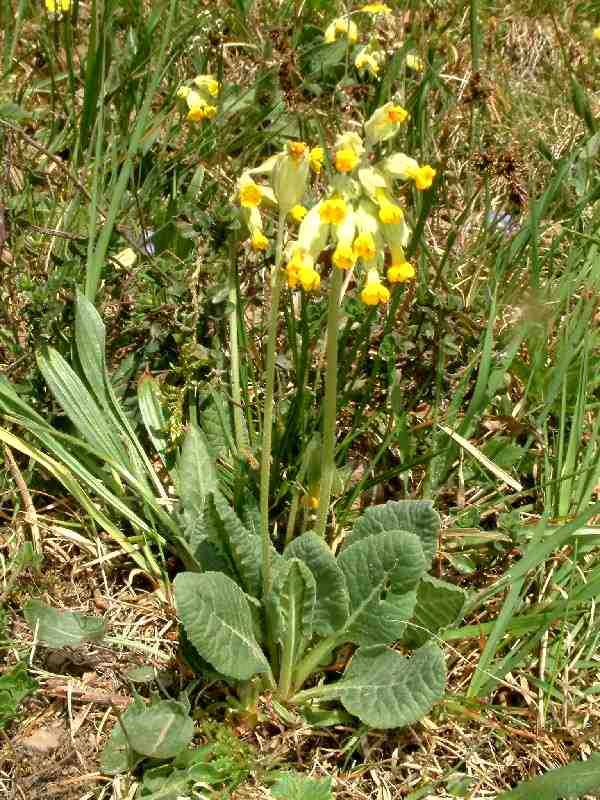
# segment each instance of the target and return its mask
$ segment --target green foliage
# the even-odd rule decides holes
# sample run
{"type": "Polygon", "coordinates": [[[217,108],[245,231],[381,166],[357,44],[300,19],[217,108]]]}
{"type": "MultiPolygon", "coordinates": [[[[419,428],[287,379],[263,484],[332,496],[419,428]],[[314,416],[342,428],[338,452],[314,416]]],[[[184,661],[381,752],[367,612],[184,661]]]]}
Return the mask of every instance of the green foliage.
{"type": "Polygon", "coordinates": [[[24,615],[26,620],[34,632],[36,639],[51,648],[60,648],[66,646],[74,646],[86,641],[100,641],[104,636],[106,627],[103,619],[95,617],[86,616],[80,613],[57,609],[50,607],[38,600],[30,600],[23,609],[24,615]]]}
{"type": "Polygon", "coordinates": [[[276,781],[270,789],[272,796],[278,800],[331,800],[331,778],[317,779],[312,778],[293,772],[283,772],[278,775],[276,781]]]}
{"type": "MultiPolygon", "coordinates": [[[[443,696],[445,685],[444,655],[431,641],[408,659],[386,646],[402,637],[414,613],[418,590],[424,579],[427,562],[421,542],[425,542],[430,559],[439,532],[439,519],[429,503],[399,500],[366,514],[355,524],[347,545],[336,558],[320,538],[309,532],[291,542],[281,559],[273,549],[273,583],[269,596],[263,599],[261,611],[231,576],[216,572],[182,573],[175,578],[174,593],[179,615],[187,637],[200,656],[226,678],[241,681],[266,673],[266,682],[277,682],[279,696],[297,703],[318,699],[339,699],[347,710],[375,727],[396,727],[416,720],[443,696]],[[337,648],[346,642],[360,645],[344,676],[336,683],[302,691],[302,685],[330,659],[337,648]]],[[[422,593],[419,623],[434,632],[458,619],[464,603],[464,593],[456,590],[461,602],[454,601],[453,587],[446,586],[450,608],[435,626],[435,592],[432,600],[426,590],[422,593]]],[[[254,535],[243,529],[231,509],[228,513],[230,527],[251,542],[254,535]]],[[[230,538],[225,525],[219,534],[226,541],[230,538]]]]}
{"type": "Polygon", "coordinates": [[[562,767],[550,770],[543,775],[524,782],[511,791],[505,792],[498,796],[498,800],[559,800],[563,798],[574,799],[594,793],[600,788],[600,755],[594,753],[584,762],[574,762],[562,767]]]}
{"type": "Polygon", "coordinates": [[[38,684],[29,674],[26,667],[23,663],[19,663],[12,669],[0,676],[0,729],[2,729],[17,716],[19,705],[23,699],[37,690],[38,684]]]}

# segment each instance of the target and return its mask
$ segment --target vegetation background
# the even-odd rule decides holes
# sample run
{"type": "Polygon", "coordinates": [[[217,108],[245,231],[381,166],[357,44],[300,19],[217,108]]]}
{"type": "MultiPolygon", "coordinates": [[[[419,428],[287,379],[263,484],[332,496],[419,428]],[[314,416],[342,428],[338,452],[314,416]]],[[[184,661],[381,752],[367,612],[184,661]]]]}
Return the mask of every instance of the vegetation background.
{"type": "MultiPolygon", "coordinates": [[[[365,36],[377,34],[388,54],[380,79],[355,71],[345,41],[324,45],[323,32],[334,16],[328,3],[242,0],[218,3],[77,2],[60,18],[28,0],[2,0],[0,7],[0,370],[26,400],[59,431],[72,432],[42,379],[34,355],[48,345],[70,357],[75,292],[101,282],[95,300],[107,330],[107,355],[116,392],[138,430],[136,384],[145,372],[159,379],[174,449],[189,419],[218,417],[228,403],[229,246],[238,222],[232,202],[236,177],[293,138],[328,145],[335,133],[361,121],[396,92],[410,113],[400,148],[439,171],[433,191],[414,198],[410,252],[418,279],[395,294],[387,309],[368,310],[349,291],[341,340],[336,520],[342,530],[362,506],[396,497],[431,497],[444,519],[436,571],[470,592],[464,623],[442,634],[450,676],[447,698],[418,726],[382,733],[347,724],[286,730],[268,710],[254,730],[238,723],[237,738],[253,749],[234,762],[249,765],[235,797],[268,797],[264,776],[276,765],[333,777],[336,798],[494,797],[522,780],[598,751],[598,527],[598,379],[599,185],[598,181],[598,3],[549,0],[390,2],[394,13],[364,24],[365,36]],[[189,124],[177,108],[176,92],[181,83],[199,73],[213,73],[223,86],[215,120],[189,124]],[[409,54],[420,55],[423,71],[407,66],[409,54]]],[[[100,775],[97,761],[121,698],[130,693],[129,669],[144,664],[168,665],[184,681],[176,655],[177,624],[172,606],[122,549],[80,508],[51,473],[5,446],[5,469],[0,471],[2,654],[6,674],[24,657],[31,669],[0,696],[0,784],[10,797],[132,798],[135,785],[100,775]],[[107,616],[111,635],[100,645],[58,654],[35,647],[19,610],[30,596],[62,607],[107,616]]],[[[304,497],[303,453],[318,426],[326,301],[318,297],[285,314],[279,357],[275,463],[287,465],[274,480],[272,502],[284,527],[291,499],[304,497]]],[[[248,436],[247,473],[251,477],[259,431],[255,408],[262,367],[268,254],[240,253],[238,277],[242,386],[248,436]]],[[[176,566],[166,554],[160,567],[168,574],[176,566]]]]}

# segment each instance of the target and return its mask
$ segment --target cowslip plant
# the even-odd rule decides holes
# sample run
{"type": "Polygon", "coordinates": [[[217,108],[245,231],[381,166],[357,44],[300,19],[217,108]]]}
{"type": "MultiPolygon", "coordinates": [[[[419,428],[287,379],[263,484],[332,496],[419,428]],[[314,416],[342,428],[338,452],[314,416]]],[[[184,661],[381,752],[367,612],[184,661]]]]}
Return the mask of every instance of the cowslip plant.
{"type": "Polygon", "coordinates": [[[443,694],[445,686],[444,654],[430,638],[432,632],[456,617],[464,600],[462,592],[447,584],[436,586],[425,576],[432,563],[439,532],[439,519],[430,502],[400,501],[369,509],[356,523],[337,555],[325,540],[334,469],[339,309],[344,278],[352,272],[362,285],[361,298],[369,306],[387,302],[391,294],[380,278],[388,249],[392,260],[386,274],[391,285],[411,279],[415,274],[403,251],[410,234],[401,205],[394,199],[396,180],[412,180],[421,191],[431,185],[436,171],[399,152],[375,159],[383,143],[392,138],[408,116],[402,107],[391,102],[376,110],[364,127],[364,138],[351,131],[337,137],[332,160],[335,169],[317,202],[306,212],[303,204],[311,170],[319,174],[325,161],[324,149],[293,141],[258,167],[244,171],[238,181],[236,196],[253,250],[266,250],[262,210],[277,209],[277,231],[268,324],[261,463],[259,529],[240,518],[214,485],[207,486],[189,546],[204,571],[179,573],[174,582],[175,601],[187,640],[216,673],[237,686],[242,701],[250,704],[260,690],[269,689],[282,701],[299,704],[337,700],[369,726],[394,727],[418,720],[443,694]],[[322,286],[318,264],[327,249],[333,266],[328,298],[325,393],[322,442],[322,467],[316,528],[292,539],[281,554],[272,545],[269,514],[269,490],[277,326],[283,282],[293,291],[317,292],[322,286]],[[340,681],[313,683],[340,647],[349,645],[358,647],[340,681]],[[388,646],[406,636],[411,622],[423,634],[411,659],[388,646]],[[296,239],[285,242],[286,219],[301,219],[296,239]]]}

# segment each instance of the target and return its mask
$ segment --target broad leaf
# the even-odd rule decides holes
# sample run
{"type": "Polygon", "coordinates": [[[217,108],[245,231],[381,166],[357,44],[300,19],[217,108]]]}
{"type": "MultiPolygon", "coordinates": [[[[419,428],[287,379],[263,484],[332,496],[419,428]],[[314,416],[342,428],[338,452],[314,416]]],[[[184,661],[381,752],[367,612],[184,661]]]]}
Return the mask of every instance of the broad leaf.
{"type": "Polygon", "coordinates": [[[240,680],[246,680],[255,674],[269,671],[269,666],[261,649],[254,636],[251,612],[244,594],[234,581],[222,574],[213,572],[199,574],[183,572],[176,576],[174,583],[174,595],[179,616],[189,638],[199,655],[207,661],[219,672],[226,676],[240,680]]]}
{"type": "Polygon", "coordinates": [[[217,490],[217,477],[216,468],[202,432],[195,423],[190,423],[184,441],[178,466],[181,500],[184,508],[194,516],[203,511],[208,495],[217,490]]]}
{"type": "Polygon", "coordinates": [[[440,519],[431,502],[423,500],[419,501],[404,500],[400,501],[390,501],[385,504],[368,508],[354,525],[345,543],[346,548],[363,539],[382,532],[393,530],[407,531],[418,536],[421,542],[427,563],[427,569],[429,569],[436,551],[440,528],[440,519]]]}
{"type": "Polygon", "coordinates": [[[467,593],[459,587],[444,581],[425,575],[419,585],[416,603],[412,619],[408,625],[403,638],[403,644],[412,648],[420,646],[430,639],[432,635],[455,623],[460,617],[467,598],[467,593]]]}
{"type": "Polygon", "coordinates": [[[272,796],[278,800],[331,800],[331,778],[316,779],[294,772],[284,772],[279,774],[278,779],[271,789],[272,796]]]}
{"type": "Polygon", "coordinates": [[[497,800],[558,800],[562,798],[579,798],[585,795],[595,795],[600,789],[600,754],[594,752],[586,762],[575,762],[559,768],[549,771],[543,775],[524,782],[511,791],[498,795],[497,800]]]}
{"type": "Polygon", "coordinates": [[[99,617],[87,616],[77,612],[71,612],[50,607],[38,600],[34,599],[29,601],[23,609],[26,620],[35,633],[38,640],[52,648],[77,645],[85,641],[98,641],[102,639],[106,630],[105,621],[99,617]]]}
{"type": "Polygon", "coordinates": [[[428,643],[414,653],[410,659],[387,647],[379,646],[358,649],[343,678],[336,687],[340,692],[341,702],[347,710],[369,726],[377,728],[388,728],[404,726],[417,721],[427,714],[433,704],[443,698],[446,684],[446,669],[443,653],[434,643],[428,643]]]}
{"type": "Polygon", "coordinates": [[[118,774],[133,768],[143,757],[162,758],[173,758],[187,748],[194,735],[194,724],[184,704],[173,700],[158,700],[147,706],[140,697],[136,696],[113,729],[101,757],[101,767],[103,772],[110,774],[118,774]]]}
{"type": "Polygon", "coordinates": [[[6,672],[0,676],[0,730],[16,716],[19,704],[26,696],[34,692],[38,687],[38,683],[30,676],[24,663],[18,663],[14,668],[6,672]]]}
{"type": "Polygon", "coordinates": [[[216,492],[210,496],[205,513],[204,519],[207,524],[207,534],[209,541],[221,551],[231,564],[238,583],[249,594],[259,598],[261,591],[261,566],[260,539],[246,529],[228,503],[217,491],[216,492]]]}
{"type": "Polygon", "coordinates": [[[285,550],[284,554],[286,558],[297,558],[304,562],[310,570],[315,580],[316,586],[316,602],[313,625],[316,633],[323,636],[327,636],[342,628],[348,616],[349,597],[344,574],[340,568],[332,552],[323,539],[313,532],[307,532],[291,542],[285,550]]]}
{"type": "Polygon", "coordinates": [[[315,579],[306,565],[298,559],[285,560],[281,559],[274,570],[274,577],[272,591],[268,601],[274,639],[282,645],[285,658],[292,664],[296,662],[312,635],[312,630],[316,596],[315,579]]]}
{"type": "Polygon", "coordinates": [[[351,641],[361,645],[382,644],[396,640],[403,634],[406,622],[410,618],[416,597],[416,587],[425,570],[425,559],[419,538],[413,534],[401,531],[391,531],[370,536],[344,549],[338,557],[338,564],[345,576],[349,594],[349,617],[340,632],[340,640],[351,641]]]}

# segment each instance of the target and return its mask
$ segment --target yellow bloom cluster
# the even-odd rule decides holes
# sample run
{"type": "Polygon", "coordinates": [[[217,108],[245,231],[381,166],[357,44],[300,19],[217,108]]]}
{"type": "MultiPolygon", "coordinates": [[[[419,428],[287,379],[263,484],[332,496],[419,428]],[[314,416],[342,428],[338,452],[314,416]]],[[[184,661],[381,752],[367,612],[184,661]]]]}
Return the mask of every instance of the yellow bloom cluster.
{"type": "Polygon", "coordinates": [[[593,36],[596,40],[600,40],[600,26],[593,29],[593,36]]]}
{"type": "Polygon", "coordinates": [[[60,18],[64,14],[68,13],[71,9],[72,4],[71,0],[45,0],[45,6],[48,13],[51,17],[60,18]]]}
{"type": "Polygon", "coordinates": [[[187,120],[195,122],[214,118],[217,113],[217,108],[214,103],[219,94],[220,88],[218,81],[211,75],[199,75],[191,81],[192,85],[183,84],[177,91],[177,98],[184,101],[188,109],[187,116],[187,120]]]}
{"type": "Polygon", "coordinates": [[[309,209],[302,204],[311,169],[320,174],[326,156],[322,147],[309,148],[304,142],[289,141],[284,149],[256,168],[248,170],[239,178],[236,195],[242,218],[249,232],[251,248],[259,252],[268,248],[260,210],[264,205],[278,206],[280,211],[299,226],[295,239],[286,249],[286,274],[289,288],[316,291],[321,281],[318,266],[322,252],[329,247],[334,268],[343,270],[360,269],[364,275],[364,285],[360,296],[366,305],[386,304],[391,292],[382,282],[380,275],[387,263],[387,280],[391,285],[415,279],[415,269],[406,259],[405,250],[410,234],[402,206],[394,197],[397,180],[412,182],[417,190],[426,190],[432,185],[436,172],[429,164],[422,165],[402,152],[394,152],[377,161],[373,160],[374,148],[395,135],[408,117],[408,112],[396,102],[388,102],[376,110],[364,125],[364,137],[352,132],[340,134],[335,141],[332,161],[335,171],[322,198],[309,209]],[[268,182],[257,183],[255,175],[267,176],[268,182]]]}

